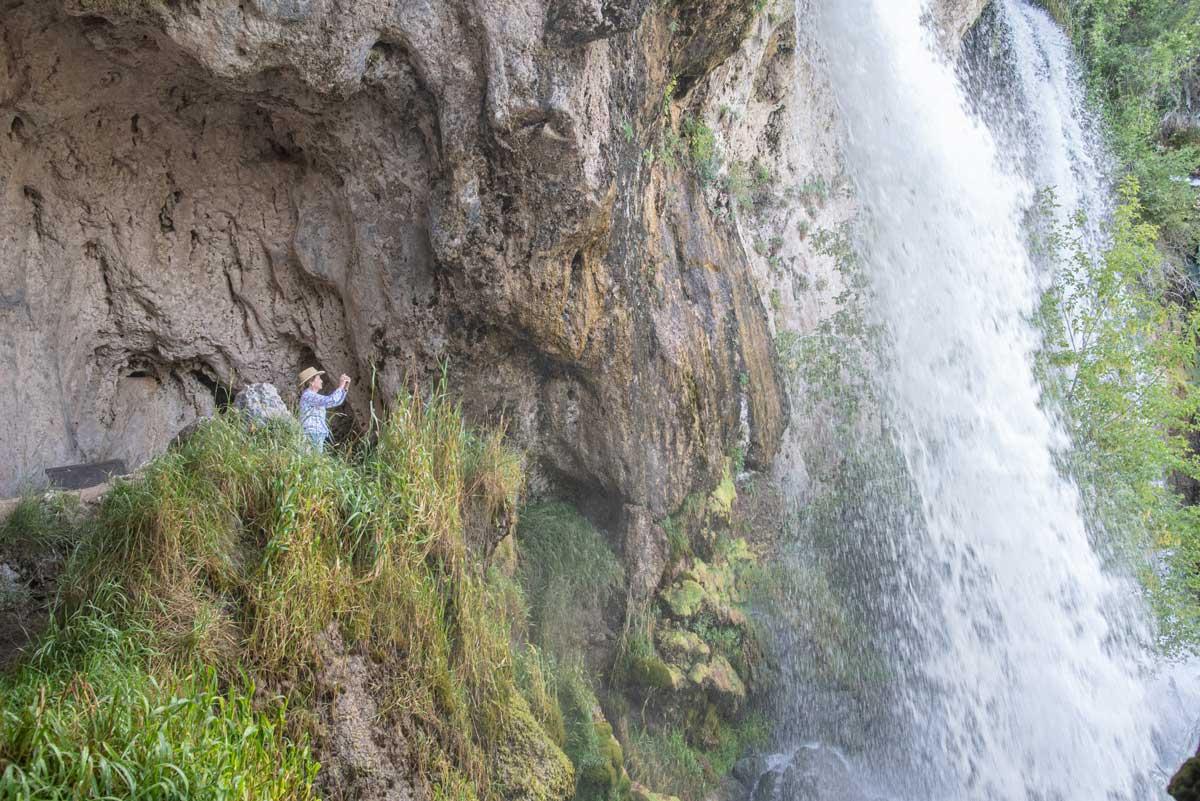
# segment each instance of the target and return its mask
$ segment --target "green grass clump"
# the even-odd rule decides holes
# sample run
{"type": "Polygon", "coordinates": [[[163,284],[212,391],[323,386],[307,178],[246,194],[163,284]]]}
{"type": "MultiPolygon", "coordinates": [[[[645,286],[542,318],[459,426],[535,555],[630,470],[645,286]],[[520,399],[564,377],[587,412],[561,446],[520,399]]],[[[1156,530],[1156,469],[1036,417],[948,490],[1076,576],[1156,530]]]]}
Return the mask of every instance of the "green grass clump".
{"type": "Polygon", "coordinates": [[[1196,54],[1200,48],[1200,0],[1043,0],[1043,4],[1069,29],[1081,53],[1092,93],[1104,110],[1113,147],[1127,174],[1140,182],[1147,220],[1158,228],[1165,251],[1177,259],[1195,264],[1200,238],[1200,215],[1197,211],[1197,191],[1186,179],[1200,164],[1200,144],[1193,132],[1173,135],[1164,123],[1174,113],[1188,114],[1189,85],[1195,82],[1196,54]]]}
{"type": "Polygon", "coordinates": [[[73,545],[77,537],[81,514],[80,502],[73,494],[52,494],[44,497],[26,495],[0,524],[0,549],[7,553],[44,553],[50,550],[60,551],[73,545]]]}
{"type": "Polygon", "coordinates": [[[530,606],[530,620],[533,638],[542,649],[525,673],[537,672],[536,680],[525,682],[532,707],[549,731],[562,731],[562,746],[576,771],[575,798],[579,801],[615,801],[628,795],[629,779],[625,772],[623,752],[603,714],[583,661],[589,636],[617,591],[623,587],[624,571],[602,534],[567,503],[553,502],[529,507],[522,514],[518,530],[519,554],[518,576],[530,606]]]}
{"type": "Polygon", "coordinates": [[[149,669],[155,655],[146,646],[148,632],[122,627],[112,615],[88,608],[53,630],[18,673],[0,679],[0,800],[104,798],[139,799],[312,799],[317,765],[305,746],[286,739],[284,706],[267,713],[255,711],[253,685],[244,680],[224,687],[213,670],[201,668],[158,677],[149,669]]]}
{"type": "Polygon", "coordinates": [[[752,715],[737,725],[725,724],[714,718],[705,727],[715,742],[706,747],[695,744],[682,730],[674,729],[659,732],[637,727],[631,733],[627,756],[630,772],[634,780],[663,794],[676,796],[685,801],[696,801],[709,796],[732,770],[734,763],[750,749],[764,746],[769,739],[770,729],[766,719],[758,715],[752,715]]]}
{"type": "Polygon", "coordinates": [[[471,555],[469,542],[495,542],[497,528],[510,527],[524,486],[520,457],[504,447],[500,435],[479,436],[466,427],[458,408],[441,393],[427,401],[401,396],[373,436],[346,456],[318,456],[301,446],[295,428],[281,424],[251,429],[235,414],[210,420],[181,445],[153,462],[138,480],[120,484],[107,497],[67,569],[61,617],[93,603],[155,651],[153,676],[193,675],[197,664],[211,665],[222,686],[237,687],[250,674],[260,685],[285,689],[294,708],[315,703],[320,667],[335,631],[349,648],[371,654],[375,702],[411,749],[406,755],[416,776],[434,776],[430,793],[461,798],[458,787],[475,787],[478,799],[531,798],[533,785],[515,771],[514,747],[525,748],[526,772],[548,771],[543,786],[549,789],[570,780],[570,769],[531,716],[518,690],[511,645],[511,602],[471,555]]]}
{"type": "Polygon", "coordinates": [[[622,567],[602,534],[571,506],[560,501],[528,507],[521,516],[517,534],[520,550],[519,577],[530,604],[530,619],[535,639],[542,647],[561,661],[582,652],[587,635],[609,602],[623,585],[624,575],[622,567]]]}
{"type": "Polygon", "coordinates": [[[628,796],[630,781],[624,767],[624,753],[609,724],[604,718],[592,686],[581,666],[576,665],[559,672],[559,691],[566,724],[566,739],[565,750],[576,770],[575,801],[618,801],[628,796]]]}

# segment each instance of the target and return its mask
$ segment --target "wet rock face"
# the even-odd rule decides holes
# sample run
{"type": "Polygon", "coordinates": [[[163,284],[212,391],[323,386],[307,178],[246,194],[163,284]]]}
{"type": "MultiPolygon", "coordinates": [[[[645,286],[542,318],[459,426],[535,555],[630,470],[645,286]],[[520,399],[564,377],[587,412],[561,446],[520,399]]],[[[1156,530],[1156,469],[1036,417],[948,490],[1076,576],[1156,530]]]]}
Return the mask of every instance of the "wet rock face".
{"type": "Polygon", "coordinates": [[[741,248],[686,184],[639,163],[641,133],[657,125],[681,27],[712,45],[685,52],[687,69],[704,70],[735,46],[753,2],[727,2],[722,14],[699,18],[687,2],[652,11],[645,0],[507,0],[501,4],[234,0],[28,0],[7,3],[1,24],[5,67],[0,73],[0,323],[0,368],[11,379],[0,393],[0,416],[23,423],[0,432],[0,444],[17,458],[0,469],[0,491],[51,463],[118,457],[136,464],[162,448],[180,428],[222,403],[226,387],[267,380],[285,386],[309,362],[356,377],[348,411],[364,420],[373,376],[382,399],[408,385],[428,386],[443,359],[475,417],[504,417],[547,474],[663,515],[717,468],[739,426],[739,375],[751,373],[753,458],[769,460],[782,427],[784,404],[773,370],[762,304],[747,284],[741,248]],[[646,263],[657,259],[666,308],[647,305],[646,263]]]}
{"type": "Polygon", "coordinates": [[[935,16],[935,23],[946,46],[953,51],[961,40],[992,0],[933,0],[932,9],[935,16]]]}
{"type": "MultiPolygon", "coordinates": [[[[292,387],[294,374],[309,363],[356,378],[345,412],[362,422],[375,402],[407,387],[427,388],[447,360],[454,389],[475,419],[504,418],[543,478],[637,513],[630,520],[662,520],[691,490],[713,486],[734,443],[745,446],[750,466],[771,462],[788,410],[774,362],[769,316],[735,223],[714,213],[693,173],[649,159],[666,118],[711,112],[734,90],[740,96],[746,75],[721,69],[752,28],[773,27],[785,41],[796,37],[789,13],[765,15],[754,0],[523,0],[418,2],[391,0],[4,0],[0,28],[0,367],[1,494],[55,463],[118,458],[138,465],[248,382],[292,387]]],[[[792,70],[805,66],[778,46],[748,91],[766,107],[780,106],[792,70]]],[[[955,20],[967,19],[978,0],[948,0],[955,20]]]]}

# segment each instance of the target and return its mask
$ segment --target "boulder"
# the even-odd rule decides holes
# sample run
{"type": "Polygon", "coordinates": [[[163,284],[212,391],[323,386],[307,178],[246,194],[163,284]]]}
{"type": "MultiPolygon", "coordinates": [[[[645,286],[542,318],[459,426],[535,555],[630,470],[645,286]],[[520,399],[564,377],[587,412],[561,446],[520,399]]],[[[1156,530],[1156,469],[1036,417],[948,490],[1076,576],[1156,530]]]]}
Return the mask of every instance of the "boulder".
{"type": "Polygon", "coordinates": [[[735,711],[743,705],[746,699],[746,687],[736,671],[724,656],[717,654],[710,661],[696,665],[689,674],[689,680],[705,691],[712,700],[727,711],[735,711]]]}
{"type": "Polygon", "coordinates": [[[254,383],[246,386],[238,392],[233,402],[233,406],[250,420],[257,423],[266,423],[273,420],[294,420],[294,416],[284,402],[275,386],[270,383],[254,383]]]}
{"type": "Polygon", "coordinates": [[[1200,754],[1186,761],[1172,777],[1167,788],[1168,794],[1177,801],[1200,801],[1200,754]]]}
{"type": "Polygon", "coordinates": [[[19,572],[7,564],[0,562],[0,611],[6,610],[24,601],[28,591],[19,572]]]}

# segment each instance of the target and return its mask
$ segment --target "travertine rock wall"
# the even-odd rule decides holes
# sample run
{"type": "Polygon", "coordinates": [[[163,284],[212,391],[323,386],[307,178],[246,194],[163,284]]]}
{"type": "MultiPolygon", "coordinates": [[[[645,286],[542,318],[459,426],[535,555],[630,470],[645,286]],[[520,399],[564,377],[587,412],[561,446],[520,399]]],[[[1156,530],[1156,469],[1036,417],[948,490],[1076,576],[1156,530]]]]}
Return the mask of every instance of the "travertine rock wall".
{"type": "Polygon", "coordinates": [[[663,514],[680,499],[697,472],[717,470],[738,420],[737,376],[753,369],[756,454],[768,459],[782,423],[783,400],[771,369],[765,320],[739,266],[743,256],[681,186],[639,165],[640,146],[620,133],[657,126],[665,86],[676,74],[703,72],[734,49],[752,12],[744,1],[699,17],[685,6],[649,16],[641,4],[495,3],[175,2],[112,0],[7,3],[0,159],[4,198],[0,215],[4,342],[0,363],[11,378],[0,398],[4,447],[15,455],[0,477],[6,489],[49,463],[120,456],[137,463],[158,450],[191,418],[211,412],[226,385],[266,379],[288,387],[300,367],[313,361],[359,379],[349,410],[361,421],[367,413],[372,374],[384,398],[408,383],[428,385],[443,359],[477,415],[504,416],[551,474],[663,514]],[[664,307],[647,309],[645,267],[649,250],[666,259],[664,307]]]}
{"type": "MultiPolygon", "coordinates": [[[[767,284],[750,236],[690,171],[652,158],[665,126],[686,113],[722,125],[719,110],[736,94],[749,112],[727,127],[732,154],[776,163],[778,175],[797,176],[794,136],[778,132],[807,118],[804,96],[785,90],[810,63],[794,56],[795,8],[785,0],[762,7],[752,0],[441,0],[2,0],[0,9],[0,371],[1,493],[55,463],[120,457],[137,464],[163,448],[180,428],[226,401],[229,387],[265,380],[287,388],[310,362],[357,379],[347,411],[360,424],[376,403],[407,385],[430,386],[444,361],[472,416],[506,420],[546,480],[602,499],[630,519],[668,514],[691,489],[714,482],[735,444],[745,444],[751,464],[770,462],[782,436],[788,403],[774,364],[767,284]]],[[[947,11],[948,30],[963,27],[980,0],[947,11]]],[[[823,152],[803,160],[828,166],[837,156],[823,152]]]]}

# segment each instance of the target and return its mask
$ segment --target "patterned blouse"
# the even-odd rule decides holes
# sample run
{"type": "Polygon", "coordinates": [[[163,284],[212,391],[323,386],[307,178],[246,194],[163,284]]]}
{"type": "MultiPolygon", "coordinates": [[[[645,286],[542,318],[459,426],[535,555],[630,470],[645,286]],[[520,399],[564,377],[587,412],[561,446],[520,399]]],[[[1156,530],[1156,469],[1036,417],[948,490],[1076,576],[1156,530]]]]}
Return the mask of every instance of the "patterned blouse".
{"type": "Polygon", "coordinates": [[[326,417],[326,409],[341,406],[347,394],[345,388],[339,388],[328,395],[322,395],[310,388],[305,390],[301,396],[299,410],[300,421],[304,431],[311,436],[319,435],[327,439],[330,435],[326,417]]]}

